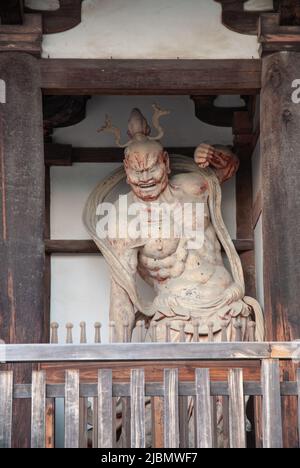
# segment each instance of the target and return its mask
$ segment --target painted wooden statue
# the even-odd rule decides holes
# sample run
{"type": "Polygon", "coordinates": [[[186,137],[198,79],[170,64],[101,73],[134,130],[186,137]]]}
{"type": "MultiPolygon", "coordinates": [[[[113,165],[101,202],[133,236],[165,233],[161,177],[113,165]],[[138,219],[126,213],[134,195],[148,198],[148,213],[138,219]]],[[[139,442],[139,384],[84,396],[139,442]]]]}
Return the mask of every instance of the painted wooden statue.
{"type": "MultiPolygon", "coordinates": [[[[128,132],[130,139],[125,145],[124,166],[102,181],[90,195],[84,211],[84,222],[89,232],[103,254],[111,270],[111,288],[110,319],[115,322],[118,341],[122,341],[123,324],[128,322],[131,332],[135,326],[137,317],[143,317],[147,323],[145,340],[151,340],[154,327],[157,341],[165,341],[165,324],[169,324],[170,338],[173,342],[179,340],[179,334],[184,330],[186,341],[206,341],[210,332],[216,342],[221,340],[221,331],[225,332],[228,341],[235,340],[235,322],[239,321],[242,340],[247,340],[247,323],[251,320],[256,320],[256,339],[263,340],[263,318],[259,304],[252,298],[245,296],[245,287],[241,262],[222,219],[221,210],[221,191],[220,184],[234,175],[239,165],[238,159],[229,149],[202,144],[195,149],[194,160],[180,155],[168,155],[159,141],[164,134],[159,122],[160,117],[169,113],[154,105],[153,125],[158,131],[157,137],[150,136],[151,130],[145,118],[138,109],[134,109],[129,117],[128,132]],[[151,205],[172,207],[173,226],[179,221],[176,212],[186,204],[199,204],[203,207],[202,242],[190,244],[191,239],[182,234],[152,236],[143,234],[132,236],[126,228],[125,235],[109,235],[105,238],[98,233],[99,205],[109,201],[114,203],[118,220],[132,221],[131,207],[139,202],[146,213],[152,213],[151,205]],[[125,179],[131,190],[125,189],[126,209],[121,208],[117,197],[118,191],[125,179]],[[153,295],[152,300],[145,300],[144,283],[151,287],[153,295]],[[222,247],[229,262],[230,270],[225,267],[222,254],[222,247]]],[[[120,132],[107,117],[106,125],[101,130],[113,132],[120,147],[120,132]]],[[[145,223],[150,232],[154,222],[159,231],[163,231],[161,216],[154,221],[148,217],[145,223]]],[[[197,234],[197,221],[194,211],[190,223],[197,234]]]]}

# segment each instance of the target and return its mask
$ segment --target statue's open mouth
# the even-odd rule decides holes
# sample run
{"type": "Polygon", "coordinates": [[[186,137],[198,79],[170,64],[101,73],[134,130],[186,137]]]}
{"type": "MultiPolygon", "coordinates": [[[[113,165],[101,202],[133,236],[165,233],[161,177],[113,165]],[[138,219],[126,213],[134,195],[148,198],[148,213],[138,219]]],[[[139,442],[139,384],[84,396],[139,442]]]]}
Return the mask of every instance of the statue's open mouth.
{"type": "Polygon", "coordinates": [[[156,184],[154,183],[150,183],[152,184],[139,184],[139,187],[143,189],[150,189],[156,186],[156,184]]]}

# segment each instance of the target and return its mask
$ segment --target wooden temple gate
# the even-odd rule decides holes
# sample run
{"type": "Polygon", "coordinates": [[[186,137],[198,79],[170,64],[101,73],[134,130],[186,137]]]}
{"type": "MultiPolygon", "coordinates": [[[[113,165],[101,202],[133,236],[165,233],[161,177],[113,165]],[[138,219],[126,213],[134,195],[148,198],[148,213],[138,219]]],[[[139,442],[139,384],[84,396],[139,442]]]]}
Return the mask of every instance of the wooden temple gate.
{"type": "MultiPolygon", "coordinates": [[[[261,59],[207,60],[127,60],[41,59],[42,34],[67,30],[81,22],[81,1],[74,2],[74,8],[67,2],[60,0],[60,8],[54,12],[34,12],[24,8],[23,0],[7,1],[0,4],[0,317],[0,338],[9,344],[48,343],[50,332],[50,257],[52,253],[94,253],[96,247],[88,240],[61,241],[50,238],[50,186],[49,167],[53,165],[70,165],[74,162],[110,162],[112,150],[108,148],[73,148],[67,145],[57,145],[44,137],[43,96],[86,97],[96,95],[190,95],[194,100],[199,118],[209,115],[210,124],[232,126],[235,148],[242,164],[236,178],[237,208],[237,237],[234,241],[241,258],[245,274],[247,294],[255,296],[254,251],[253,230],[261,212],[263,225],[264,309],[266,324],[266,340],[286,342],[300,338],[299,299],[297,293],[300,282],[299,189],[300,159],[300,103],[291,97],[300,78],[300,38],[299,0],[276,0],[273,14],[243,12],[243,1],[219,1],[223,8],[222,22],[233,30],[248,34],[257,34],[261,47],[261,59]],[[251,156],[259,137],[261,142],[262,160],[262,185],[256,200],[252,199],[251,156]],[[242,110],[231,109],[228,113],[206,103],[223,94],[242,95],[249,104],[242,110]],[[257,105],[260,95],[260,112],[257,105]]],[[[52,380],[44,390],[44,374],[34,374],[32,391],[32,362],[37,362],[40,344],[23,364],[19,364],[20,353],[10,358],[14,368],[14,388],[11,374],[1,374],[1,383],[8,397],[0,401],[8,430],[13,420],[12,446],[23,447],[43,442],[44,412],[40,395],[48,401],[56,395],[52,380]],[[40,419],[38,425],[31,426],[42,429],[31,436],[29,397],[33,394],[34,418],[40,419]],[[14,398],[12,420],[10,402],[14,398]]],[[[280,357],[269,354],[251,359],[265,359],[262,369],[276,381],[275,392],[265,398],[268,409],[279,398],[278,387],[284,396],[283,433],[285,445],[293,447],[297,445],[296,367],[290,357],[282,361],[283,382],[279,388],[276,375],[280,357]]],[[[235,371],[222,376],[221,396],[228,398],[232,381],[240,379],[241,371],[235,371]]],[[[69,374],[70,392],[77,400],[72,418],[78,417],[78,374],[69,374]]],[[[244,394],[261,396],[267,387],[259,383],[260,374],[256,385],[244,386],[244,394]]],[[[279,445],[281,438],[272,422],[264,431],[268,442],[273,437],[279,445]]],[[[66,364],[71,348],[65,348],[56,361],[61,363],[63,374],[69,368],[66,364]]],[[[81,398],[98,396],[94,382],[85,394],[81,387],[81,398]]],[[[133,373],[132,391],[138,392],[138,381],[143,378],[141,373],[133,373]]],[[[191,154],[191,148],[169,148],[170,152],[191,154]]],[[[161,398],[166,387],[160,379],[159,396],[148,395],[154,398],[161,398]]],[[[193,397],[197,398],[195,384],[189,384],[193,397]]],[[[274,409],[269,416],[278,422],[279,416],[274,409]]],[[[113,160],[120,159],[121,153],[113,149],[113,160]]],[[[2,433],[1,440],[8,446],[10,438],[2,433]]],[[[201,371],[195,377],[207,380],[207,374],[201,371]]],[[[115,399],[119,395],[113,382],[112,391],[115,399]]],[[[128,382],[120,382],[127,385],[124,398],[129,398],[128,382]]],[[[176,371],[169,380],[176,384],[176,371]]],[[[53,374],[45,367],[46,379],[53,374]]],[[[241,384],[240,393],[234,396],[241,403],[241,384]]],[[[60,376],[59,385],[64,385],[64,377],[60,376]]],[[[147,373],[145,369],[146,393],[147,397],[147,373]]],[[[252,382],[244,370],[244,378],[252,382]]],[[[97,365],[93,379],[97,379],[97,365]]],[[[59,395],[65,394],[61,386],[59,395]]],[[[230,420],[236,422],[236,414],[230,420]]]]}

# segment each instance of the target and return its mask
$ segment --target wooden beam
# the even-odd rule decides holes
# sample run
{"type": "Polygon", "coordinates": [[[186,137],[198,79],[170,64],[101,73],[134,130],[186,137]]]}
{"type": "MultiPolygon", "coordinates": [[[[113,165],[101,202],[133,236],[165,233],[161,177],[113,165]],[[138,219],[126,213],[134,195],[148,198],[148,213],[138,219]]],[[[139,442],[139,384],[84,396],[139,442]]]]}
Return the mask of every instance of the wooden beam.
{"type": "MultiPolygon", "coordinates": [[[[240,165],[236,177],[236,212],[237,238],[245,238],[253,240],[254,235],[252,221],[252,208],[253,204],[252,195],[252,172],[251,157],[253,149],[253,142],[254,138],[253,131],[253,116],[249,115],[249,111],[239,111],[234,114],[233,123],[234,145],[234,150],[240,160],[240,165]]],[[[255,266],[254,249],[251,250],[239,251],[245,279],[246,294],[256,298],[255,275],[255,266]]]]}
{"type": "MultiPolygon", "coordinates": [[[[51,143],[45,143],[45,164],[48,166],[68,166],[74,163],[93,163],[116,162],[123,162],[124,156],[124,149],[116,147],[72,147],[72,145],[67,145],[51,143]]],[[[178,154],[193,157],[195,149],[195,147],[165,147],[169,154],[178,154]]]]}
{"type": "Polygon", "coordinates": [[[45,94],[103,95],[112,94],[147,95],[174,94],[179,95],[202,94],[256,94],[260,91],[261,79],[261,65],[259,60],[251,59],[237,60],[233,59],[199,60],[131,60],[70,59],[41,59],[42,87],[45,94]]]}
{"type": "MultiPolygon", "coordinates": [[[[263,83],[261,97],[261,145],[263,181],[262,190],[263,253],[264,275],[264,310],[267,339],[282,340],[289,341],[299,339],[300,335],[299,304],[298,289],[300,282],[300,240],[299,233],[300,211],[299,181],[300,161],[297,156],[300,151],[299,129],[300,123],[300,105],[292,101],[292,82],[299,76],[300,62],[300,54],[291,52],[280,52],[268,56],[263,59],[263,83]]],[[[298,445],[297,435],[295,431],[297,412],[296,405],[292,402],[285,407],[286,418],[284,426],[284,446],[293,447],[298,445]]],[[[290,375],[290,379],[294,372],[292,368],[286,370],[290,375]]]]}
{"type": "MultiPolygon", "coordinates": [[[[93,240],[63,240],[45,239],[45,250],[46,254],[56,254],[60,253],[69,254],[101,254],[98,248],[93,240]]],[[[244,252],[253,251],[254,244],[252,239],[240,239],[236,240],[232,240],[238,252],[244,252]]]]}
{"type": "Polygon", "coordinates": [[[24,21],[22,25],[0,24],[0,52],[24,52],[40,58],[41,53],[42,35],[42,24],[40,15],[24,15],[24,21]]]}
{"type": "MultiPolygon", "coordinates": [[[[45,209],[42,119],[42,104],[40,88],[39,63],[35,58],[27,54],[9,53],[1,53],[0,58],[0,75],[6,84],[6,104],[0,104],[0,270],[0,337],[9,343],[44,342],[44,270],[45,266],[44,243],[44,213],[45,209]]],[[[30,426],[25,424],[31,406],[26,403],[14,408],[13,428],[13,447],[30,446],[30,426]]],[[[24,382],[31,379],[31,365],[15,368],[15,379],[24,382]]]]}
{"type": "Polygon", "coordinates": [[[300,25],[282,25],[280,22],[280,15],[277,13],[271,13],[269,14],[262,14],[260,17],[259,24],[258,39],[260,43],[260,52],[263,57],[268,54],[285,50],[288,51],[300,51],[300,25]]]}
{"type": "Polygon", "coordinates": [[[293,360],[300,352],[300,342],[230,342],[226,343],[218,342],[195,343],[191,342],[181,343],[170,342],[168,343],[134,343],[90,344],[13,344],[5,345],[6,362],[47,362],[51,363],[58,362],[70,362],[75,361],[75,365],[80,366],[80,361],[84,362],[93,361],[97,362],[112,361],[179,361],[192,360],[199,361],[203,360],[210,361],[239,361],[246,360],[253,361],[270,358],[274,359],[293,360]]]}

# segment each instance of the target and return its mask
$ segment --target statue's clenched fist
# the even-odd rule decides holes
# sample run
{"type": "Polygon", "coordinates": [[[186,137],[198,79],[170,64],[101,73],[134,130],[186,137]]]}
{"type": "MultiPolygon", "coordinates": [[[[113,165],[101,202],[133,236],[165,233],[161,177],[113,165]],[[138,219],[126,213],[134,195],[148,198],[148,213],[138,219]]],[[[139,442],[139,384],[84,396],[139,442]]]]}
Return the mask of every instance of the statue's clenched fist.
{"type": "Polygon", "coordinates": [[[208,144],[200,144],[196,149],[194,153],[194,159],[196,163],[199,167],[204,168],[211,166],[216,170],[217,175],[221,182],[222,182],[228,179],[237,171],[239,164],[239,160],[229,149],[225,148],[224,149],[216,148],[208,144]]]}

